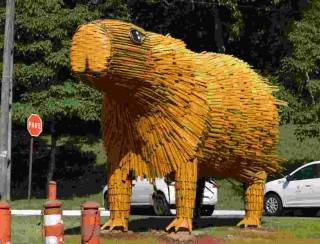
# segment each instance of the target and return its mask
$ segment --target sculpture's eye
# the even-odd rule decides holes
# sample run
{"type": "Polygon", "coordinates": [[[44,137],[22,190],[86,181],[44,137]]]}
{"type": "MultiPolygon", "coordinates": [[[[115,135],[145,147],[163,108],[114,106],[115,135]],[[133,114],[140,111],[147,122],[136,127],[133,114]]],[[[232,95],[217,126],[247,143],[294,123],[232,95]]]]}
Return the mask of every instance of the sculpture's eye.
{"type": "Polygon", "coordinates": [[[136,44],[142,44],[145,38],[145,35],[139,31],[135,29],[131,29],[129,32],[131,41],[136,44]]]}

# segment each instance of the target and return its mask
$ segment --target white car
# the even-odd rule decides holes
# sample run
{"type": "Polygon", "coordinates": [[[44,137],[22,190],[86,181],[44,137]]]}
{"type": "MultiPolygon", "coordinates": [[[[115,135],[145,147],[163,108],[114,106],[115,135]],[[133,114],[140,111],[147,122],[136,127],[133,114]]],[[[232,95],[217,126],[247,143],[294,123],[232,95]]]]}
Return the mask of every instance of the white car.
{"type": "Polygon", "coordinates": [[[316,161],[304,165],[298,168],[291,173],[285,177],[280,179],[271,181],[265,184],[264,201],[264,209],[266,214],[270,216],[276,216],[281,215],[284,209],[293,209],[298,208],[302,210],[304,214],[311,216],[315,216],[320,208],[320,161],[316,161]]]}
{"type": "MultiPolygon", "coordinates": [[[[175,191],[174,182],[167,184],[163,178],[156,178],[153,184],[152,184],[146,179],[141,180],[138,176],[137,180],[133,180],[132,183],[131,206],[134,207],[143,207],[152,206],[154,211],[156,215],[170,215],[170,209],[175,207],[175,191]]],[[[216,204],[218,200],[217,191],[218,186],[215,182],[210,180],[205,182],[205,186],[203,195],[201,211],[200,213],[201,215],[210,216],[213,212],[216,204]]],[[[108,209],[107,200],[108,186],[106,185],[103,189],[103,196],[105,209],[108,209]]]]}

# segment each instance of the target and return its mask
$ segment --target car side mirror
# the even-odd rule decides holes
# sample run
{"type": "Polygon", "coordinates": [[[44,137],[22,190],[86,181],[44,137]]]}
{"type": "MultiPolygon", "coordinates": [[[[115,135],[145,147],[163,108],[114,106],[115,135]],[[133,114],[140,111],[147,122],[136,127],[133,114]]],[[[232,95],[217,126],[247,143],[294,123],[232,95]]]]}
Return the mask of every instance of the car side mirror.
{"type": "Polygon", "coordinates": [[[287,174],[286,179],[288,182],[292,181],[293,177],[292,175],[288,175],[287,174]]]}

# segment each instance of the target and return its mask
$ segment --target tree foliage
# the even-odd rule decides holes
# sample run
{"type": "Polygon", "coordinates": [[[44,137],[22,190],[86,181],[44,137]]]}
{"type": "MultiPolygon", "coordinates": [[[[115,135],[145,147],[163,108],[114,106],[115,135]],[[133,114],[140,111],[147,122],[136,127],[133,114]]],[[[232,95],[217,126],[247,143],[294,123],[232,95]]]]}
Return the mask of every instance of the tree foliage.
{"type": "Polygon", "coordinates": [[[288,34],[288,39],[291,45],[290,54],[282,60],[280,69],[279,70],[280,79],[283,83],[301,103],[300,108],[296,111],[295,116],[291,122],[298,124],[300,124],[300,126],[296,133],[301,139],[312,136],[313,137],[320,137],[320,66],[319,68],[320,60],[320,20],[318,17],[320,14],[320,2],[316,0],[311,0],[303,12],[300,20],[293,22],[291,30],[288,34]]]}
{"type": "MultiPolygon", "coordinates": [[[[15,78],[14,93],[14,120],[23,123],[29,112],[36,112],[48,119],[53,118],[60,120],[66,117],[76,117],[86,120],[98,120],[100,112],[101,94],[79,83],[70,83],[74,79],[70,71],[69,56],[70,38],[79,24],[100,18],[114,18],[132,21],[148,30],[164,34],[169,33],[173,36],[184,40],[189,48],[195,51],[212,51],[229,53],[245,60],[265,74],[272,75],[272,82],[279,85],[279,90],[276,94],[279,98],[288,102],[289,106],[279,108],[283,123],[294,123],[303,125],[296,133],[301,136],[320,136],[318,125],[320,116],[319,47],[320,41],[319,0],[272,0],[268,1],[256,0],[194,0],[190,1],[178,0],[148,0],[144,1],[130,0],[16,0],[15,50],[14,57],[15,66],[14,73],[15,78]]],[[[5,1],[0,4],[0,55],[2,55],[5,14],[5,1]]]]}
{"type": "Polygon", "coordinates": [[[263,1],[239,0],[228,0],[186,1],[182,0],[176,1],[146,1],[128,0],[128,9],[131,20],[149,30],[165,34],[169,33],[173,36],[184,40],[189,48],[195,51],[206,51],[225,52],[236,56],[245,60],[258,69],[270,72],[275,72],[279,66],[280,60],[287,54],[288,48],[288,43],[285,36],[292,20],[298,17],[300,12],[303,7],[305,0],[285,0],[263,1]]]}
{"type": "Polygon", "coordinates": [[[62,84],[55,85],[51,85],[49,89],[38,92],[30,92],[23,97],[20,101],[15,103],[13,114],[16,121],[23,123],[28,116],[32,113],[36,113],[45,118],[53,118],[60,120],[62,120],[67,117],[77,117],[85,121],[90,120],[100,120],[101,111],[102,97],[100,93],[96,92],[86,85],[81,83],[79,84],[69,81],[67,81],[62,84]]]}
{"type": "MultiPolygon", "coordinates": [[[[65,116],[76,116],[85,120],[96,120],[99,118],[101,102],[101,94],[95,90],[90,88],[84,88],[84,86],[78,83],[71,84],[69,81],[74,79],[70,71],[69,56],[69,51],[72,35],[79,25],[99,18],[109,17],[126,19],[126,5],[124,1],[118,0],[99,1],[95,0],[84,0],[80,1],[68,0],[16,0],[16,15],[15,32],[14,55],[14,103],[13,118],[18,121],[25,121],[28,112],[36,112],[42,115],[46,119],[52,118],[61,119],[65,116]]],[[[0,21],[1,19],[0,47],[3,48],[3,36],[5,13],[5,6],[0,6],[0,21]]]]}
{"type": "Polygon", "coordinates": [[[312,0],[304,11],[301,20],[293,22],[292,29],[288,34],[288,39],[291,45],[291,54],[286,57],[282,60],[282,66],[280,72],[288,88],[300,95],[306,95],[305,92],[309,93],[310,97],[308,98],[316,97],[320,98],[318,84],[317,80],[319,79],[320,71],[319,63],[320,59],[320,51],[319,47],[320,41],[320,21],[318,17],[320,13],[320,2],[312,0]]]}

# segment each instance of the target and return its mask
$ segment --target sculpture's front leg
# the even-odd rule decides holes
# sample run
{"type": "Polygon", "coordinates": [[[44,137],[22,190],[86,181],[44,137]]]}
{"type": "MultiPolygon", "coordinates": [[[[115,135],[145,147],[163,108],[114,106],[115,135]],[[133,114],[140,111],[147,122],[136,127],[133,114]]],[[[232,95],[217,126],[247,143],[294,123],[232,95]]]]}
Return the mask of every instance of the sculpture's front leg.
{"type": "Polygon", "coordinates": [[[122,228],[123,231],[128,231],[128,222],[130,210],[131,183],[131,179],[127,178],[123,181],[123,172],[118,168],[111,173],[109,177],[108,184],[108,203],[110,210],[110,215],[109,219],[100,229],[107,229],[111,230],[115,228],[122,228]]]}
{"type": "Polygon", "coordinates": [[[176,182],[175,186],[176,192],[176,218],[167,226],[166,230],[168,231],[174,227],[176,232],[180,229],[187,229],[191,234],[192,230],[192,221],[194,208],[196,191],[197,171],[197,159],[192,162],[186,162],[182,163],[176,173],[176,182]]]}

